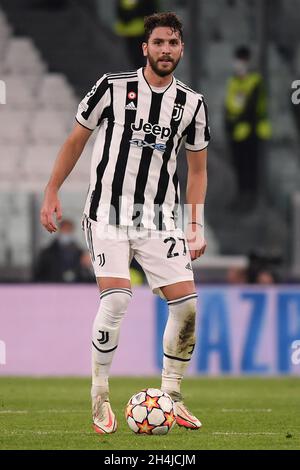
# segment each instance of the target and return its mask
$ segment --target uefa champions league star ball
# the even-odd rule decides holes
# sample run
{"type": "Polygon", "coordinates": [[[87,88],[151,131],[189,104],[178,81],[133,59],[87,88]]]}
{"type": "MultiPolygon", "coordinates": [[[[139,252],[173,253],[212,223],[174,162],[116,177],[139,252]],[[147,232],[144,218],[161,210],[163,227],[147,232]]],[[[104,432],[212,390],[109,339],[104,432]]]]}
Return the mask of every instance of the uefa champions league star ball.
{"type": "Polygon", "coordinates": [[[176,416],[174,408],[174,402],[168,394],[158,389],[149,388],[141,391],[130,398],[125,410],[125,415],[128,426],[135,434],[161,435],[165,435],[172,429],[176,422],[176,416]]]}

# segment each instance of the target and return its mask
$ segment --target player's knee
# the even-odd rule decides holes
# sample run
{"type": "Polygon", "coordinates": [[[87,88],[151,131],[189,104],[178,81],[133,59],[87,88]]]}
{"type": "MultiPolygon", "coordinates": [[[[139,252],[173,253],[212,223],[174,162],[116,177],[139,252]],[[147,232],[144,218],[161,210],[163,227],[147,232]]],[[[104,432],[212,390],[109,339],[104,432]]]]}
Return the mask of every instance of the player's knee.
{"type": "Polygon", "coordinates": [[[182,349],[186,345],[193,343],[194,345],[196,340],[195,335],[196,316],[197,308],[197,298],[196,294],[192,296],[187,298],[177,299],[177,301],[172,302],[168,302],[169,305],[170,315],[172,315],[178,326],[178,331],[181,347],[182,349]]]}
{"type": "Polygon", "coordinates": [[[186,296],[176,300],[168,301],[169,311],[173,314],[177,316],[177,321],[179,321],[179,319],[184,319],[187,317],[194,318],[194,322],[195,320],[197,308],[197,294],[191,294],[190,296],[186,296]]]}
{"type": "Polygon", "coordinates": [[[126,288],[117,288],[115,289],[107,289],[101,292],[100,297],[100,305],[104,305],[108,310],[117,313],[122,313],[126,311],[132,296],[131,290],[126,288]]]}
{"type": "Polygon", "coordinates": [[[103,291],[100,296],[100,306],[96,317],[94,323],[94,329],[95,331],[101,327],[109,327],[113,328],[118,327],[127,310],[132,294],[131,289],[123,289],[119,288],[117,289],[107,289],[103,291]]]}
{"type": "Polygon", "coordinates": [[[197,309],[197,296],[190,298],[182,302],[181,307],[183,316],[191,316],[195,318],[197,309]]]}

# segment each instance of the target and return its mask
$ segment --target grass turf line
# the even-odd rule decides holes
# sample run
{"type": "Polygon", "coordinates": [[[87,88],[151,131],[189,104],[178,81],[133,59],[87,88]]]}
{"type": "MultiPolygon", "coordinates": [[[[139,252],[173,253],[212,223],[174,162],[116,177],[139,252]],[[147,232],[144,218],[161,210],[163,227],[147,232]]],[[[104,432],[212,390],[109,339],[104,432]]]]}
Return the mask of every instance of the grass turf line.
{"type": "Polygon", "coordinates": [[[41,379],[0,377],[0,449],[94,449],[110,451],[117,450],[191,450],[214,449],[300,449],[300,379],[295,377],[272,378],[208,378],[184,379],[183,390],[187,406],[203,422],[203,428],[198,431],[189,431],[176,426],[168,436],[143,436],[132,433],[125,422],[124,413],[125,406],[131,395],[146,387],[158,387],[160,382],[159,378],[114,378],[110,379],[111,403],[118,420],[118,430],[116,434],[100,436],[95,434],[91,427],[90,402],[90,383],[89,379],[71,378],[57,378],[41,379]]]}

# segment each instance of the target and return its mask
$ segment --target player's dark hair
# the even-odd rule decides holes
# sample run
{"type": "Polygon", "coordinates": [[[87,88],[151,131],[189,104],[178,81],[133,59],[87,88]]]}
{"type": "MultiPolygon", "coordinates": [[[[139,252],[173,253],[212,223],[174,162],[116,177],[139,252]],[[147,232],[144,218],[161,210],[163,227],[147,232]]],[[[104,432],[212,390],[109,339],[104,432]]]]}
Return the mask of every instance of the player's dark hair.
{"type": "Polygon", "coordinates": [[[144,20],[145,36],[145,42],[148,42],[150,36],[155,28],[160,27],[167,27],[171,28],[174,32],[178,32],[182,41],[183,39],[183,27],[182,23],[179,18],[175,13],[171,12],[165,12],[161,13],[156,13],[150,16],[146,16],[144,20]]]}

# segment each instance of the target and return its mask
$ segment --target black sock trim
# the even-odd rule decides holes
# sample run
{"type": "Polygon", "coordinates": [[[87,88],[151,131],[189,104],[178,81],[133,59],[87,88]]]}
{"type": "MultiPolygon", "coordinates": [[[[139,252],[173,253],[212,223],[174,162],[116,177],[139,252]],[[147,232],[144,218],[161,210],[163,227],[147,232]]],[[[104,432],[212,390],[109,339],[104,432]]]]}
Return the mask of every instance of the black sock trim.
{"type": "Polygon", "coordinates": [[[198,297],[196,293],[195,293],[193,294],[192,294],[182,297],[178,299],[172,300],[167,302],[169,306],[170,305],[173,305],[185,302],[186,301],[193,298],[197,298],[198,297]]]}
{"type": "Polygon", "coordinates": [[[164,353],[164,356],[170,359],[175,360],[182,362],[188,362],[192,359],[184,359],[168,355],[164,353]]]}
{"type": "Polygon", "coordinates": [[[100,297],[101,300],[103,298],[114,293],[121,293],[129,295],[131,298],[132,296],[132,292],[130,289],[116,288],[114,289],[107,289],[101,292],[100,297]]]}
{"type": "Polygon", "coordinates": [[[117,290],[122,290],[132,292],[130,288],[114,287],[116,288],[108,288],[101,291],[100,294],[110,291],[117,290]]]}
{"type": "Polygon", "coordinates": [[[114,351],[118,346],[118,345],[111,349],[107,350],[102,350],[97,347],[94,342],[92,342],[93,345],[99,352],[104,353],[108,353],[114,351]]]}

